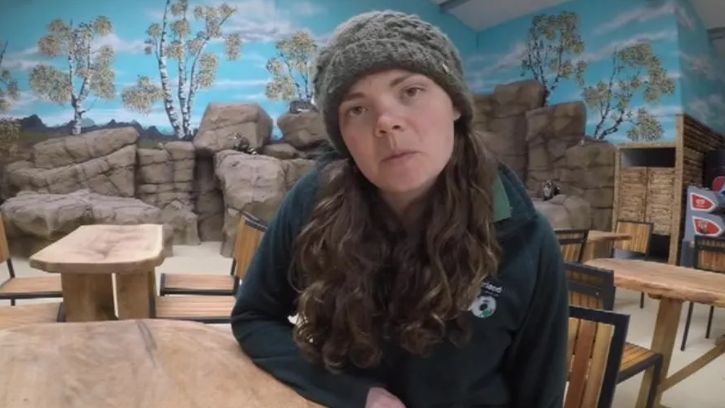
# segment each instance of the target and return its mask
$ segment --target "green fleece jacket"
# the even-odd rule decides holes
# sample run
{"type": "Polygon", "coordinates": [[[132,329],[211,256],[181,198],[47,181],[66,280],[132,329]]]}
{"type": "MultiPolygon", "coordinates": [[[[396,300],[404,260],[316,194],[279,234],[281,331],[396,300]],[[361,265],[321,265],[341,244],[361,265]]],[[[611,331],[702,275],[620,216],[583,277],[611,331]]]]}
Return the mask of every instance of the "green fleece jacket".
{"type": "Polygon", "coordinates": [[[334,374],[305,360],[292,338],[292,326],[287,318],[294,313],[296,294],[288,281],[292,242],[304,226],[316,202],[319,174],[318,169],[302,178],[287,195],[267,230],[239,291],[232,315],[232,330],[243,350],[257,365],[307,398],[330,407],[364,407],[369,387],[384,387],[403,401],[408,408],[471,407],[552,408],[562,406],[565,381],[565,354],[567,338],[568,310],[567,286],[557,241],[547,220],[536,212],[522,184],[510,170],[501,165],[494,189],[494,218],[497,239],[503,250],[498,275],[482,284],[480,295],[472,305],[470,315],[473,325],[471,341],[461,349],[446,341],[437,346],[432,354],[425,358],[409,354],[395,345],[386,345],[382,363],[374,369],[351,368],[340,374],[334,374]]]}

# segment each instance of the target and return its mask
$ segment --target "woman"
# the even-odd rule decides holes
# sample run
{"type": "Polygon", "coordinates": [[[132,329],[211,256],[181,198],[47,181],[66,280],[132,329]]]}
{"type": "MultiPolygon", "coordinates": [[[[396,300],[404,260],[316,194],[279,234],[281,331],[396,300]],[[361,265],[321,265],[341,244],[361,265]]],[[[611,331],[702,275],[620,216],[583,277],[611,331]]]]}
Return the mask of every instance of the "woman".
{"type": "Polygon", "coordinates": [[[340,26],[319,56],[314,84],[318,102],[330,140],[338,154],[301,179],[287,195],[265,235],[241,288],[232,315],[232,329],[242,348],[255,363],[311,400],[333,407],[560,407],[563,399],[568,313],[567,290],[557,243],[548,222],[536,212],[517,176],[489,156],[472,129],[473,107],[458,52],[444,33],[415,16],[386,11],[361,14],[340,26]],[[288,317],[297,314],[297,325],[290,324],[288,317]]]}

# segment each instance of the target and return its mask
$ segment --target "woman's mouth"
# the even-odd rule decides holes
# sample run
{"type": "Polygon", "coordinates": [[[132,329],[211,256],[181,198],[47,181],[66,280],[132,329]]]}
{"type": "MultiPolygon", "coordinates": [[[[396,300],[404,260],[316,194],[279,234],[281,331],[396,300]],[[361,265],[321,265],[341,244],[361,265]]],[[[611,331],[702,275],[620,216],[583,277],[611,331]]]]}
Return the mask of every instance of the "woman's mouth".
{"type": "Polygon", "coordinates": [[[382,161],[387,162],[395,161],[406,158],[415,154],[415,152],[411,151],[403,151],[405,152],[401,152],[393,154],[387,157],[382,161]]]}

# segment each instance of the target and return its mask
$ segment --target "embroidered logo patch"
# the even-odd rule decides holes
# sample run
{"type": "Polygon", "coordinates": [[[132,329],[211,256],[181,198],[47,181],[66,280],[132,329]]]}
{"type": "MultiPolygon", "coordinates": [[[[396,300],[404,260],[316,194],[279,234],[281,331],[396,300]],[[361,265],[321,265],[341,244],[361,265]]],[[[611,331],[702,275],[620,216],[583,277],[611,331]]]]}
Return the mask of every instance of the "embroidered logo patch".
{"type": "Polygon", "coordinates": [[[495,313],[497,306],[497,302],[496,298],[503,292],[503,287],[494,285],[488,282],[484,282],[482,286],[480,295],[473,302],[469,309],[477,318],[487,318],[491,316],[495,313]]]}
{"type": "Polygon", "coordinates": [[[469,310],[477,317],[482,318],[487,318],[494,314],[496,309],[496,301],[494,297],[490,296],[479,296],[474,301],[469,310]]]}

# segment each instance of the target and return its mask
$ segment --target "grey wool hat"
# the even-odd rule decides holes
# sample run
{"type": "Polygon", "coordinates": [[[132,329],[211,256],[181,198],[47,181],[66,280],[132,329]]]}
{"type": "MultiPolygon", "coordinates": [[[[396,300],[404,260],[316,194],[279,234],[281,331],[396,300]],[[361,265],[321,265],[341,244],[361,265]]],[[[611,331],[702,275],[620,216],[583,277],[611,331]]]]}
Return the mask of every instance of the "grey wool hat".
{"type": "Polygon", "coordinates": [[[464,80],[461,59],[458,51],[446,34],[436,27],[415,15],[389,10],[368,12],[355,16],[338,26],[326,45],[321,48],[316,61],[316,71],[314,79],[315,99],[323,117],[329,138],[336,150],[345,155],[350,155],[339,132],[338,111],[342,97],[357,80],[368,74],[389,69],[403,69],[428,76],[446,91],[461,114],[458,125],[470,130],[473,119],[473,103],[471,94],[464,80]]]}

